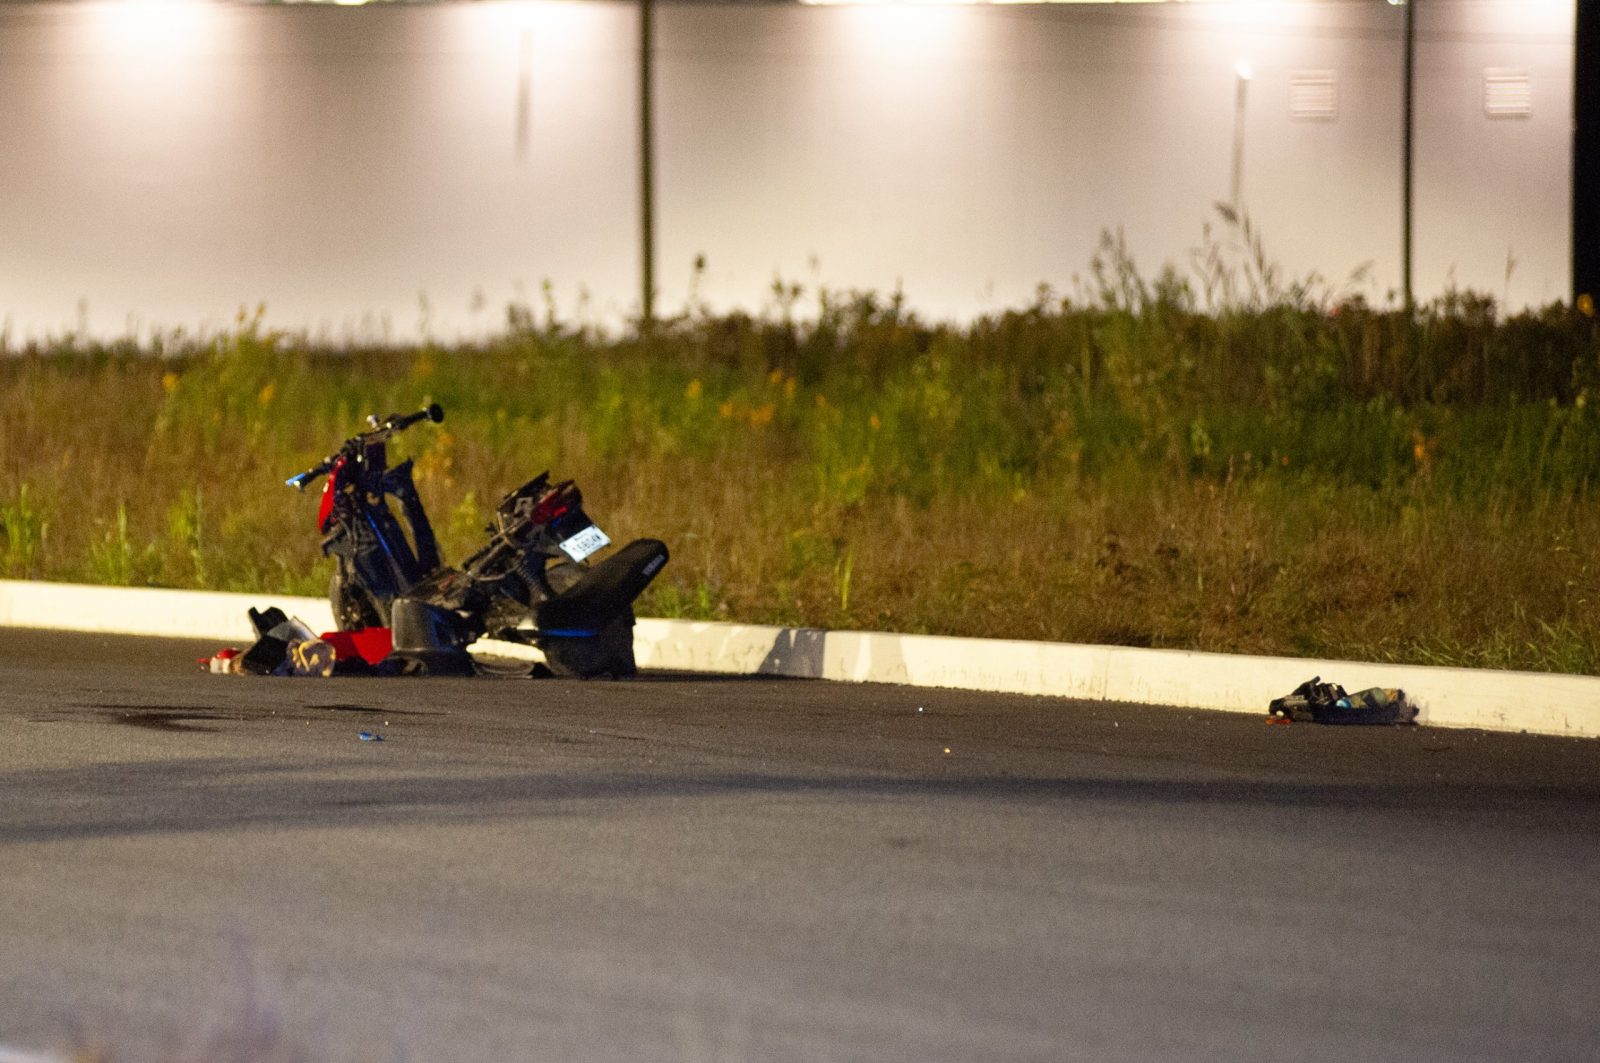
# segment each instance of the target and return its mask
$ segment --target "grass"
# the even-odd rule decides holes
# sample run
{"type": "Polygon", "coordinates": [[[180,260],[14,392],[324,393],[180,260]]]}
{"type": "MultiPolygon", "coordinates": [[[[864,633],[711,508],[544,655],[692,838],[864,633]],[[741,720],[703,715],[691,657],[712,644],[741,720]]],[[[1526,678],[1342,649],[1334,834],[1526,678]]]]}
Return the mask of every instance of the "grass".
{"type": "Polygon", "coordinates": [[[644,615],[1600,673],[1600,508],[1591,491],[1600,461],[1600,342],[1592,316],[1561,304],[1504,317],[1489,299],[1457,292],[1408,316],[1371,307],[1344,286],[1279,275],[1241,220],[1197,253],[1193,278],[1143,279],[1113,235],[1068,298],[1042,289],[1033,305],[956,328],[921,321],[897,294],[813,292],[778,283],[764,316],[694,312],[620,338],[513,306],[502,337],[477,346],[331,350],[261,328],[259,314],[224,335],[99,345],[74,335],[6,352],[0,374],[0,564],[8,577],[322,594],[328,577],[313,528],[315,503],[280,486],[358,428],[363,415],[442,402],[448,420],[404,437],[448,560],[468,553],[498,495],[545,467],[577,479],[612,538],[663,537],[675,556],[640,607],[644,615]]]}

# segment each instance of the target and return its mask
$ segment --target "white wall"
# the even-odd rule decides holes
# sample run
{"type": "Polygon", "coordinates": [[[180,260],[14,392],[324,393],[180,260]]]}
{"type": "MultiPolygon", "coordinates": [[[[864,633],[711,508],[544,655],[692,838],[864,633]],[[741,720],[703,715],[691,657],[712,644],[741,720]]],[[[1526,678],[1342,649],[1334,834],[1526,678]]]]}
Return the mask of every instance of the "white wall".
{"type": "Polygon", "coordinates": [[[634,22],[628,9],[613,4],[411,6],[368,10],[195,6],[121,9],[111,5],[0,7],[0,307],[18,334],[71,324],[83,297],[96,330],[122,331],[129,314],[163,325],[227,324],[240,305],[267,302],[269,322],[332,332],[415,334],[423,320],[419,293],[426,293],[434,330],[498,328],[508,300],[537,297],[541,279],[554,279],[570,304],[586,283],[600,307],[620,313],[636,291],[634,22]],[[517,120],[525,32],[530,47],[526,152],[519,158],[517,120]]]}
{"type": "MultiPolygon", "coordinates": [[[[508,300],[537,302],[545,279],[568,314],[587,290],[589,316],[610,323],[637,306],[636,16],[633,4],[594,1],[353,8],[97,4],[0,6],[0,311],[15,338],[71,327],[84,300],[93,330],[118,334],[134,324],[222,326],[240,305],[267,302],[269,323],[341,334],[449,335],[498,329],[508,300]]],[[[1183,265],[1231,183],[1238,61],[1250,63],[1243,126],[1243,201],[1285,267],[1340,277],[1370,261],[1377,299],[1399,284],[1400,8],[1375,0],[1150,5],[808,7],[769,5],[664,5],[658,9],[659,281],[666,309],[683,303],[696,254],[709,262],[700,294],[715,306],[762,307],[775,274],[810,285],[905,289],[911,305],[937,316],[963,316],[1027,301],[1040,281],[1068,291],[1104,228],[1121,226],[1146,273],[1168,259],[1183,265]],[[1333,122],[1290,119],[1289,76],[1306,68],[1337,71],[1340,103],[1333,122]]],[[[1454,282],[1486,289],[1516,305],[1564,297],[1569,281],[1572,0],[1436,0],[1420,7],[1417,280],[1424,296],[1454,282]],[[1489,66],[1528,70],[1534,108],[1527,118],[1486,118],[1481,77],[1489,66]]]]}
{"type": "Polygon", "coordinates": [[[1417,66],[1418,118],[1416,280],[1419,291],[1437,291],[1451,283],[1494,293],[1515,304],[1571,298],[1571,243],[1574,4],[1569,0],[1454,0],[1450,4],[1420,3],[1417,66]],[[1526,118],[1488,118],[1483,109],[1482,80],[1486,67],[1528,72],[1532,113],[1526,118]],[[1514,261],[1509,284],[1506,279],[1508,257],[1514,261]]]}

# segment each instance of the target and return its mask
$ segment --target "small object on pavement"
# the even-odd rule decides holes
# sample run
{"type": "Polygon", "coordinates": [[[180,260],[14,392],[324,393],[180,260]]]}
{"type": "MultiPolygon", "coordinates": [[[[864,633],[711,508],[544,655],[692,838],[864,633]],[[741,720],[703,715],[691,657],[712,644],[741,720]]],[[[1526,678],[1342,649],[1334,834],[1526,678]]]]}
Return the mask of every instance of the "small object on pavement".
{"type": "Polygon", "coordinates": [[[300,677],[327,677],[333,674],[336,661],[335,647],[324,641],[315,638],[298,640],[290,644],[288,656],[289,674],[300,677]]]}
{"type": "Polygon", "coordinates": [[[379,742],[384,741],[383,735],[372,732],[363,731],[358,733],[359,740],[365,742],[379,742]]]}
{"type": "Polygon", "coordinates": [[[199,659],[200,668],[215,674],[237,674],[239,670],[241,653],[237,648],[223,648],[210,657],[199,659]]]}
{"type": "Polygon", "coordinates": [[[333,646],[338,661],[341,665],[358,660],[372,666],[379,664],[392,653],[393,642],[391,629],[386,627],[368,627],[355,630],[322,633],[319,638],[333,646]]]}
{"type": "Polygon", "coordinates": [[[250,674],[261,675],[273,675],[288,657],[288,643],[283,639],[265,634],[240,657],[240,671],[250,674]]]}
{"type": "Polygon", "coordinates": [[[300,618],[288,616],[276,606],[264,610],[248,609],[248,617],[258,636],[257,641],[243,653],[230,648],[201,663],[213,672],[306,677],[328,677],[338,670],[347,673],[371,673],[373,665],[388,656],[390,641],[388,629],[372,629],[354,632],[335,632],[319,638],[300,618]]]}
{"type": "Polygon", "coordinates": [[[1401,689],[1373,687],[1348,695],[1342,686],[1322,682],[1319,675],[1301,685],[1288,695],[1275,699],[1269,704],[1269,719],[1281,719],[1287,722],[1312,722],[1328,724],[1414,724],[1418,711],[1401,689]]]}

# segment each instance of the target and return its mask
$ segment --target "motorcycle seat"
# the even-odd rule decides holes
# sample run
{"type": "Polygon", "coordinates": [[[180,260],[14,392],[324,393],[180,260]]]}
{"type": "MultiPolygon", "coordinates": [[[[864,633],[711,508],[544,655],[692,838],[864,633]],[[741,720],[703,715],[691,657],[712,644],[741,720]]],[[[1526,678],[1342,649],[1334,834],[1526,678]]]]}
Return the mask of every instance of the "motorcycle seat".
{"type": "Polygon", "coordinates": [[[668,560],[668,550],[663,541],[639,538],[587,569],[569,588],[534,606],[534,622],[539,631],[547,635],[577,637],[594,634],[627,611],[668,560]]]}

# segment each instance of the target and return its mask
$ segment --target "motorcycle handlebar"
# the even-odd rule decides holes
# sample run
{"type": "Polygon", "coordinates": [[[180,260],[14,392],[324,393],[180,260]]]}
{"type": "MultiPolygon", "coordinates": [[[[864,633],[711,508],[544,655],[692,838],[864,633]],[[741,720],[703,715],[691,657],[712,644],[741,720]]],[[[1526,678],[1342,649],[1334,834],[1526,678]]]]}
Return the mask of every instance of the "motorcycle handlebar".
{"type": "Polygon", "coordinates": [[[382,431],[393,432],[399,431],[419,422],[426,420],[436,423],[442,422],[444,415],[442,408],[439,404],[434,403],[421,410],[407,415],[392,414],[387,418],[377,423],[374,427],[382,431]]]}
{"type": "Polygon", "coordinates": [[[291,487],[302,492],[307,485],[328,471],[330,467],[330,463],[324,462],[313,468],[289,478],[285,482],[286,486],[291,487]]]}
{"type": "MultiPolygon", "coordinates": [[[[425,420],[441,423],[445,414],[439,404],[433,403],[423,409],[411,414],[392,414],[381,420],[375,414],[368,419],[374,430],[369,436],[359,437],[348,442],[346,447],[363,439],[382,438],[425,420]]],[[[331,457],[313,468],[289,478],[285,482],[286,486],[302,491],[309,484],[330,470],[334,459],[331,457]]]]}

